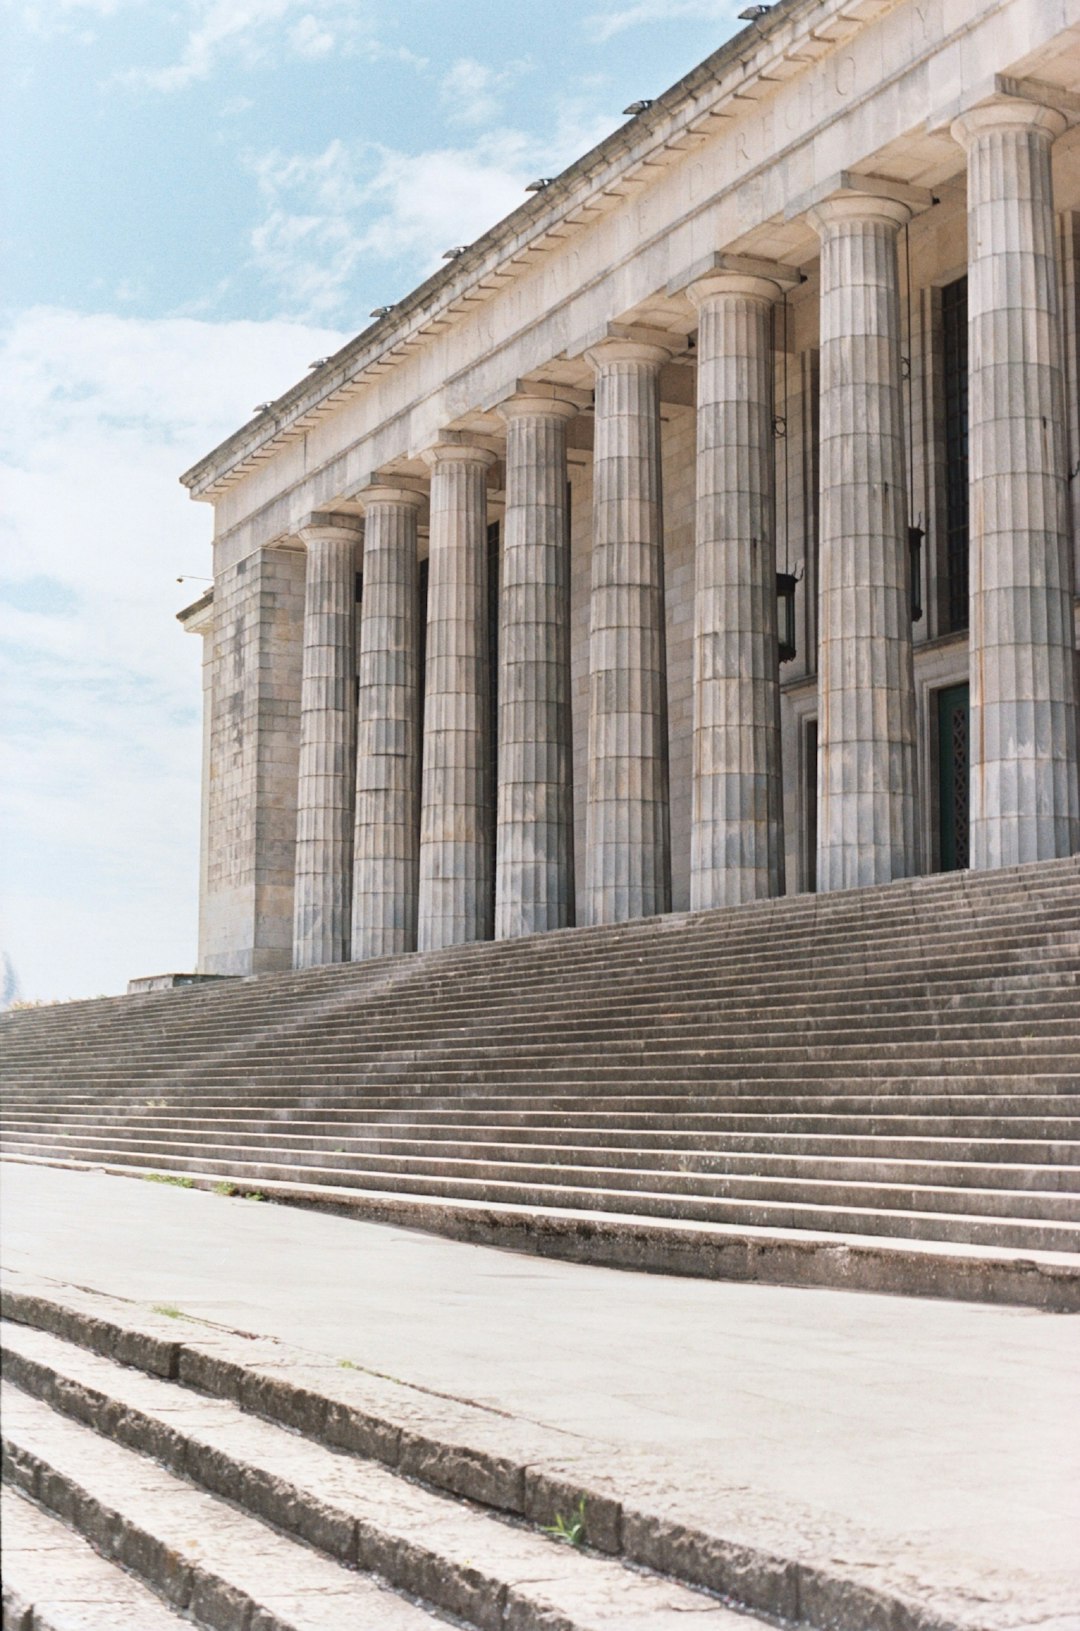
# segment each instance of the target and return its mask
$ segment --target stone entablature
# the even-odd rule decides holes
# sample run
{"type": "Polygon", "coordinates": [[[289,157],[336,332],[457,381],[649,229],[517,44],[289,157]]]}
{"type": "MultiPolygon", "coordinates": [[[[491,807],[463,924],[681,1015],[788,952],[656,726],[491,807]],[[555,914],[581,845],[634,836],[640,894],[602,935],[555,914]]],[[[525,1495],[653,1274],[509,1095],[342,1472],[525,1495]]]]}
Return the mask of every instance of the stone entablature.
{"type": "Polygon", "coordinates": [[[1070,851],[1080,843],[1072,590],[1078,512],[1077,271],[1080,241],[1080,6],[1015,0],[979,11],[944,3],[799,4],[779,6],[455,261],[184,478],[215,505],[215,568],[200,967],[235,973],[552,928],[732,902],[793,889],[881,882],[940,864],[937,699],[971,677],[971,863],[986,867],[1070,851]],[[970,646],[956,615],[956,411],[945,400],[960,372],[970,401],[970,646]],[[969,274],[969,366],[959,371],[943,355],[943,293],[969,274]],[[796,658],[778,666],[776,570],[796,578],[796,658]],[[499,648],[490,647],[489,569],[500,578],[499,648]],[[919,567],[920,621],[912,622],[911,560],[919,567]],[[426,632],[418,597],[427,571],[426,632]]]}

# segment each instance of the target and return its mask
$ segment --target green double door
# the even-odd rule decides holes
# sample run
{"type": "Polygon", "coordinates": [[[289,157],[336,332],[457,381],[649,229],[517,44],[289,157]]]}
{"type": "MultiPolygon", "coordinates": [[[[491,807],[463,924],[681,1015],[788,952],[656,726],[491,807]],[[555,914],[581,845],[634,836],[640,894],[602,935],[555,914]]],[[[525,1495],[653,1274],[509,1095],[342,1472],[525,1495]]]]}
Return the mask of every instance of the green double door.
{"type": "Polygon", "coordinates": [[[966,869],[969,864],[969,687],[965,682],[937,692],[938,783],[939,865],[943,871],[966,869]]]}

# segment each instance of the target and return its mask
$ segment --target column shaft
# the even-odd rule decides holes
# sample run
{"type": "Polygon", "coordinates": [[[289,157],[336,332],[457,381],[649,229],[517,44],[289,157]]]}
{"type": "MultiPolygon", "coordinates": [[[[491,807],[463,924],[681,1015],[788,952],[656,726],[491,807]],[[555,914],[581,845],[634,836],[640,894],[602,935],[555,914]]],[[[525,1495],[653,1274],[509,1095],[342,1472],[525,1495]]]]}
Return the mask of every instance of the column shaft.
{"type": "Polygon", "coordinates": [[[594,470],[594,530],[591,595],[589,753],[586,834],[586,908],[590,923],[620,922],[670,910],[670,863],[665,619],[659,394],[659,370],[669,354],[658,346],[609,339],[588,354],[596,372],[594,470]]]}
{"type": "Polygon", "coordinates": [[[971,865],[990,868],[1070,854],[1080,846],[1076,691],[1059,282],[1055,246],[1050,147],[1066,120],[1046,108],[1018,101],[977,108],[952,127],[968,153],[970,460],[971,865]]]}
{"type": "Polygon", "coordinates": [[[821,237],[821,489],[819,565],[819,705],[818,890],[883,883],[919,871],[916,736],[900,354],[900,321],[897,233],[909,213],[904,205],[876,198],[843,194],[810,212],[821,237]]]}
{"type": "Polygon", "coordinates": [[[419,671],[420,612],[418,597],[417,517],[420,495],[399,489],[375,487],[361,495],[365,508],[364,571],[358,666],[357,760],[352,955],[356,960],[414,951],[417,943],[420,772],[419,671]]]}
{"type": "Polygon", "coordinates": [[[488,724],[486,473],[495,456],[482,449],[442,443],[425,455],[432,467],[428,607],[421,816],[418,949],[424,950],[491,937],[492,930],[492,881],[491,871],[488,724]]]}
{"type": "Polygon", "coordinates": [[[567,499],[566,420],[578,411],[572,404],[538,397],[520,397],[503,406],[507,421],[507,488],[502,565],[498,700],[499,720],[495,932],[498,939],[566,926],[574,921],[570,652],[569,521],[567,499]]]}
{"type": "Polygon", "coordinates": [[[687,291],[698,307],[697,512],[695,562],[693,815],[691,850],[691,908],[701,910],[781,893],[783,886],[783,837],[780,760],[774,497],[771,314],[779,286],[765,279],[728,273],[705,278],[687,291]]]}
{"type": "Polygon", "coordinates": [[[353,516],[327,516],[300,530],[307,549],[294,904],[294,967],[301,968],[348,960],[350,946],[354,785],[356,548],[361,523],[353,516]]]}

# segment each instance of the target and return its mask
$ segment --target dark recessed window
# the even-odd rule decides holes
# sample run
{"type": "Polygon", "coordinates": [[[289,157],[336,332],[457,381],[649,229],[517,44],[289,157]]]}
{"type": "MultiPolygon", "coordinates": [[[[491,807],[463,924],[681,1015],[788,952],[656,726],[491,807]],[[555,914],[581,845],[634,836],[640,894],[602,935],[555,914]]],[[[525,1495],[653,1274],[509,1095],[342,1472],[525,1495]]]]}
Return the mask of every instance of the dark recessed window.
{"type": "Polygon", "coordinates": [[[968,438],[969,422],[967,277],[946,286],[942,292],[942,309],[945,397],[945,486],[946,508],[945,612],[946,632],[967,629],[969,618],[968,587],[969,533],[969,469],[968,438]]]}

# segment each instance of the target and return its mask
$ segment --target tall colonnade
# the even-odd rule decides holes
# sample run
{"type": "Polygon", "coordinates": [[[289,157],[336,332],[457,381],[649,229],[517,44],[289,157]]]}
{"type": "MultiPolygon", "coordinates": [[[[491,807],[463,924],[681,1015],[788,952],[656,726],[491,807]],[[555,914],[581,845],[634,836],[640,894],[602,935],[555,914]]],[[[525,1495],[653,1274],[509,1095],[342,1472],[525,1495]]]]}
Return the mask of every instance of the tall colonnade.
{"type": "MultiPolygon", "coordinates": [[[[313,515],[300,532],[307,552],[293,960],[297,967],[533,933],[574,923],[567,425],[582,408],[581,394],[541,379],[502,401],[506,467],[497,677],[488,675],[487,482],[496,454],[485,440],[448,429],[424,454],[429,485],[387,474],[361,492],[363,585],[358,650],[353,650],[359,518],[313,515]],[[419,626],[418,517],[425,500],[431,513],[426,631],[419,626]],[[488,710],[497,695],[497,765],[488,710]]],[[[1076,696],[1060,301],[1049,152],[1065,121],[1047,107],[1010,97],[961,116],[952,131],[967,155],[970,342],[970,622],[972,865],[986,868],[1068,854],[1080,847],[1076,696]]],[[[921,871],[920,841],[898,242],[913,207],[900,188],[867,187],[857,177],[807,211],[820,242],[820,460],[817,888],[828,890],[885,882],[921,871]]],[[[698,315],[691,869],[691,909],[733,905],[784,891],[776,589],[773,310],[796,269],[721,253],[684,289],[698,315]]],[[[585,351],[595,387],[583,905],[588,923],[616,923],[670,910],[671,879],[660,381],[673,336],[616,327],[585,351]]]]}

